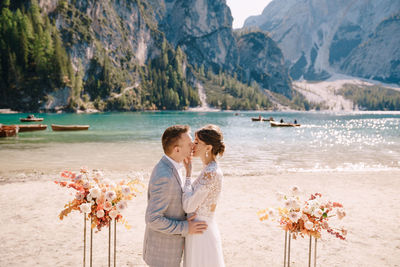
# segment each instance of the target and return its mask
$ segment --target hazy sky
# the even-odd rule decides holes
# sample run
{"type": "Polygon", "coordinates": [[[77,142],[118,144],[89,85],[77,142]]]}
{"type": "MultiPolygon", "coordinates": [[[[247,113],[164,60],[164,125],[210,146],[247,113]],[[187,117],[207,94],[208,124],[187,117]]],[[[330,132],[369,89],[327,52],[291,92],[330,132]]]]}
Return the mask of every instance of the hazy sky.
{"type": "Polygon", "coordinates": [[[233,28],[241,28],[243,25],[246,18],[250,16],[256,15],[260,15],[265,7],[269,4],[268,3],[272,1],[273,0],[226,0],[227,5],[230,7],[233,18],[234,18],[233,23],[233,28]]]}

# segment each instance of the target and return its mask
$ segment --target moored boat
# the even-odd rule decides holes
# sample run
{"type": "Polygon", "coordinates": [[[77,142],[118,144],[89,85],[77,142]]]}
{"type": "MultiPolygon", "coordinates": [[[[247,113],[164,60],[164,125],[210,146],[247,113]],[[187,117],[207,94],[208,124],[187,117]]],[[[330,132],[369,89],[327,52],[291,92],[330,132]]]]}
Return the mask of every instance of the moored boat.
{"type": "Polygon", "coordinates": [[[53,131],[71,131],[88,130],[90,126],[91,125],[58,125],[52,124],[51,127],[53,131]]]}
{"type": "Polygon", "coordinates": [[[274,121],[273,117],[268,117],[270,118],[264,118],[261,120],[266,121],[274,121]]]}
{"type": "Polygon", "coordinates": [[[33,115],[29,115],[25,118],[20,118],[20,121],[23,122],[36,122],[43,121],[43,118],[38,118],[33,115]]]}
{"type": "Polygon", "coordinates": [[[47,129],[47,125],[41,124],[30,124],[26,125],[18,125],[19,127],[19,132],[23,132],[34,131],[46,130],[47,129]]]}
{"type": "Polygon", "coordinates": [[[19,131],[19,127],[16,125],[4,125],[0,124],[0,137],[10,137],[15,136],[17,135],[19,131]]]}
{"type": "Polygon", "coordinates": [[[280,122],[270,121],[271,128],[272,127],[296,127],[301,126],[300,124],[288,123],[280,122]]]}
{"type": "Polygon", "coordinates": [[[262,121],[262,118],[251,118],[252,121],[262,121]]]}

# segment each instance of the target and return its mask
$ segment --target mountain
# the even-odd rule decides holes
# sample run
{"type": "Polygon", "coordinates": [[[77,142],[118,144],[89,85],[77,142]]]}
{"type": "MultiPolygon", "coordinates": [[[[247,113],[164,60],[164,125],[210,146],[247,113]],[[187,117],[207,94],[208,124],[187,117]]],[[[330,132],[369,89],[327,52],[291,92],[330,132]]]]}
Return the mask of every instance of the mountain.
{"type": "MultiPolygon", "coordinates": [[[[214,94],[235,103],[246,102],[245,109],[270,108],[264,89],[291,96],[291,81],[281,52],[269,37],[258,38],[261,46],[257,55],[259,62],[254,68],[246,59],[249,52],[245,48],[254,40],[242,36],[238,40],[232,29],[232,16],[224,0],[115,0],[44,0],[14,1],[6,0],[1,3],[0,44],[0,107],[29,111],[40,110],[67,110],[71,111],[97,109],[104,110],[185,109],[201,104],[196,88],[199,80],[221,92],[214,94]],[[221,84],[216,75],[223,76],[228,84],[221,84]],[[238,87],[242,93],[236,94],[238,87]]],[[[214,98],[216,104],[224,102],[214,98]]]]}
{"type": "Polygon", "coordinates": [[[375,1],[371,0],[354,0],[350,1],[344,0],[273,0],[264,10],[261,15],[250,17],[245,21],[244,28],[251,28],[256,27],[268,32],[282,50],[292,78],[296,80],[303,78],[307,80],[324,80],[337,73],[383,81],[383,82],[400,84],[400,19],[400,1],[384,0],[375,1]]]}
{"type": "Polygon", "coordinates": [[[203,0],[171,0],[167,1],[159,0],[158,4],[153,6],[159,7],[156,13],[158,14],[159,27],[166,35],[167,40],[175,47],[179,46],[186,54],[190,63],[194,65],[204,65],[206,70],[210,68],[216,73],[224,71],[238,76],[240,80],[250,85],[253,81],[259,83],[261,87],[291,98],[291,81],[288,75],[288,71],[284,64],[283,54],[270,37],[261,33],[241,32],[239,39],[232,29],[232,18],[230,10],[225,1],[203,0]],[[249,61],[248,58],[253,58],[253,62],[249,61]],[[256,50],[251,52],[250,47],[256,50]]]}

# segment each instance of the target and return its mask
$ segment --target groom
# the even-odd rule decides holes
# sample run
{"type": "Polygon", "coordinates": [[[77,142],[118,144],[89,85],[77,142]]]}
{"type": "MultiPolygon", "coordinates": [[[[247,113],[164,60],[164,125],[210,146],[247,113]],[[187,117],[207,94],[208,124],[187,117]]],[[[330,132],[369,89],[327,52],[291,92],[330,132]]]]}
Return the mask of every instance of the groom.
{"type": "Polygon", "coordinates": [[[146,263],[152,267],[179,267],[181,262],[184,245],[184,236],[188,234],[200,234],[208,227],[205,222],[194,221],[194,216],[187,219],[182,206],[182,197],[184,181],[179,173],[179,169],[183,166],[182,162],[191,156],[193,146],[189,126],[185,125],[175,125],[166,129],[162,137],[162,145],[165,154],[154,168],[151,175],[148,188],[148,202],[145,219],[146,223],[143,252],[143,257],[146,263]]]}

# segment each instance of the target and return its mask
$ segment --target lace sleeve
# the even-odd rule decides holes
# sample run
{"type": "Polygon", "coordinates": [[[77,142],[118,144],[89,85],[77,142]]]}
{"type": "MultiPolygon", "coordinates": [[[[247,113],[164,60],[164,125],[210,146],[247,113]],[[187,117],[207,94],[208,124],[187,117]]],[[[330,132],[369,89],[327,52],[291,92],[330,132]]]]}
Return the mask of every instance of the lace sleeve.
{"type": "Polygon", "coordinates": [[[196,211],[200,205],[201,205],[208,195],[215,182],[216,171],[207,169],[197,179],[194,184],[188,186],[188,183],[186,183],[182,199],[183,203],[183,208],[186,213],[192,213],[196,211]]]}

